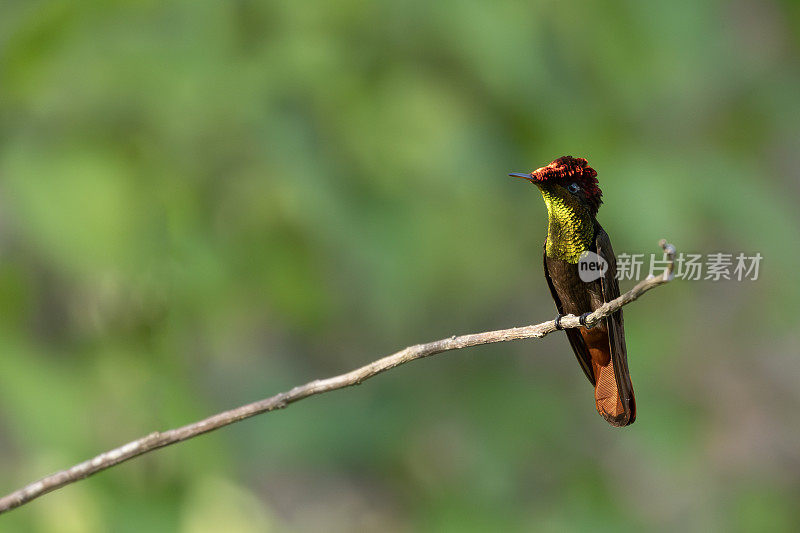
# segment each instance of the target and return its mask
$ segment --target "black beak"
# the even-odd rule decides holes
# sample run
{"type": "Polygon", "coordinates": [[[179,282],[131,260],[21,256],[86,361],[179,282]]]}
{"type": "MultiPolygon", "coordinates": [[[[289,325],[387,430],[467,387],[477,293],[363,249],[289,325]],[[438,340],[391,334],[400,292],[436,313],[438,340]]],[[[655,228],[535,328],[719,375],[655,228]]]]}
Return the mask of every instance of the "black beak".
{"type": "Polygon", "coordinates": [[[531,175],[532,174],[520,173],[510,173],[509,176],[514,177],[525,179],[532,182],[533,181],[531,175]]]}

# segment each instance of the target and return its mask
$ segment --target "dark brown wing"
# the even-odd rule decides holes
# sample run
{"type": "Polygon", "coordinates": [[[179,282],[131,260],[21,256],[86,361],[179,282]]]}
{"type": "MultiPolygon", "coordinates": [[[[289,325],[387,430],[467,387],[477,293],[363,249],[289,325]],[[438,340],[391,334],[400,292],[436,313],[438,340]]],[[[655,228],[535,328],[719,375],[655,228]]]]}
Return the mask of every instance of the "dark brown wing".
{"type": "MultiPolygon", "coordinates": [[[[627,362],[627,353],[625,341],[623,316],[621,309],[605,319],[611,358],[613,365],[619,400],[624,410],[624,414],[618,417],[614,424],[622,426],[628,425],[634,422],[636,414],[635,400],[627,362]]],[[[606,303],[618,297],[620,293],[616,274],[616,258],[607,233],[598,225],[595,242],[597,253],[607,261],[610,266],[601,280],[603,299],[606,303]]]]}
{"type": "MultiPolygon", "coordinates": [[[[577,329],[572,328],[564,330],[568,338],[577,359],[586,376],[592,385],[595,386],[595,376],[592,368],[591,357],[583,337],[577,329]]],[[[559,314],[564,314],[562,303],[555,289],[548,270],[546,251],[543,256],[544,272],[547,283],[559,314]]]]}

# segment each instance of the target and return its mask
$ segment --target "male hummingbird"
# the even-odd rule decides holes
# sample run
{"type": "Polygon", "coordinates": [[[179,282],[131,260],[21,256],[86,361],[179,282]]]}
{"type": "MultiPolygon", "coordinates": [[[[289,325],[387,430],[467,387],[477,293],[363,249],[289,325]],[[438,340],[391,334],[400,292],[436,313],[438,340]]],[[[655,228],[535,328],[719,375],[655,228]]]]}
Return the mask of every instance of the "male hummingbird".
{"type": "MultiPolygon", "coordinates": [[[[608,236],[596,219],[601,200],[602,193],[598,185],[597,172],[589,166],[586,159],[564,156],[528,174],[515,172],[509,175],[528,180],[539,188],[548,211],[548,231],[544,246],[544,272],[559,315],[555,320],[558,328],[563,314],[580,315],[584,325],[586,316],[604,303],[617,298],[620,294],[616,274],[616,259],[608,236]],[[587,252],[595,252],[606,262],[608,267],[602,274],[598,271],[595,276],[581,276],[580,269],[586,265],[587,252]]],[[[634,422],[636,413],[634,396],[628,368],[622,311],[620,309],[590,329],[586,327],[574,328],[565,330],[572,348],[584,372],[595,389],[596,410],[613,426],[626,426],[634,422]]]]}

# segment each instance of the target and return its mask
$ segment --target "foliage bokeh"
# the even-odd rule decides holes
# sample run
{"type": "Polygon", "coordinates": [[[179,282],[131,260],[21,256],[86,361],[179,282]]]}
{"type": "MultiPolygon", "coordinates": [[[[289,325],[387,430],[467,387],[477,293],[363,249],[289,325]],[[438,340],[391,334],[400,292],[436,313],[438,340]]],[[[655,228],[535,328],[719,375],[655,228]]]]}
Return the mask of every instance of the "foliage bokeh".
{"type": "Polygon", "coordinates": [[[453,2],[156,2],[4,2],[0,8],[0,459],[3,492],[128,440],[357,366],[401,347],[450,335],[542,321],[555,314],[540,268],[546,213],[537,192],[505,173],[536,168],[563,154],[585,156],[598,171],[606,199],[599,216],[619,252],[651,254],[662,236],[687,252],[761,252],[761,276],[756,282],[675,282],[627,308],[625,326],[640,418],[630,429],[612,431],[595,413],[590,389],[562,336],[471,349],[409,365],[350,390],[307,401],[137,460],[52,494],[1,519],[16,531],[615,530],[796,530],[800,525],[800,453],[797,265],[800,189],[797,171],[800,10],[795,2],[453,2]]]}

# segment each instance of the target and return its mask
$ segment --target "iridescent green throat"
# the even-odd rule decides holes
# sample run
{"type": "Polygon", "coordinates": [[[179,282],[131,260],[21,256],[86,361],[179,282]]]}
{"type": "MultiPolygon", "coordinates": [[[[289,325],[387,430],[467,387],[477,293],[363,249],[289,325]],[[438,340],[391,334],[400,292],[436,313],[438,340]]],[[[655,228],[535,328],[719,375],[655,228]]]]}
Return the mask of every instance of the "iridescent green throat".
{"type": "Polygon", "coordinates": [[[586,208],[581,205],[576,199],[562,188],[550,188],[540,187],[548,212],[548,235],[545,250],[548,257],[560,259],[574,264],[578,263],[581,254],[590,248],[594,235],[594,225],[593,218],[586,208]]]}

